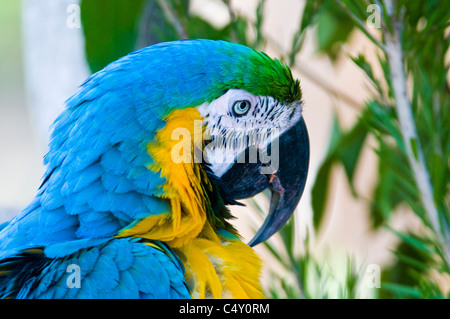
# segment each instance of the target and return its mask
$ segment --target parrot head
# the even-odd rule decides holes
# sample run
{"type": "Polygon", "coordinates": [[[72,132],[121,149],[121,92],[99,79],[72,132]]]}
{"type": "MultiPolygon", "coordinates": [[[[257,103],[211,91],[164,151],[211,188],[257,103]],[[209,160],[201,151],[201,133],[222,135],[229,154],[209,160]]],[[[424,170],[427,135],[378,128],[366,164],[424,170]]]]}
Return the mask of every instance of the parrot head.
{"type": "Polygon", "coordinates": [[[271,190],[271,199],[269,211],[264,223],[249,244],[253,246],[264,241],[279,230],[289,219],[298,204],[304,189],[309,165],[309,139],[307,129],[302,114],[301,89],[298,81],[293,79],[288,67],[264,54],[235,45],[235,61],[231,60],[230,71],[235,69],[236,75],[244,78],[235,78],[235,82],[219,97],[198,107],[203,118],[208,140],[203,150],[204,159],[214,175],[219,178],[228,199],[237,200],[252,197],[266,189],[271,190]],[[243,58],[238,52],[245,52],[243,65],[238,61],[243,58]],[[237,84],[244,81],[243,85],[237,84]]]}
{"type": "MultiPolygon", "coordinates": [[[[255,245],[267,239],[284,225],[298,204],[305,185],[309,159],[309,140],[302,114],[301,92],[299,82],[293,79],[290,69],[284,64],[248,47],[230,42],[206,40],[181,40],[157,44],[134,52],[112,63],[86,80],[79,91],[66,102],[67,108],[55,122],[50,148],[45,160],[48,167],[40,193],[40,202],[44,209],[53,210],[62,206],[70,216],[79,216],[77,237],[102,237],[117,233],[115,229],[122,229],[122,235],[136,236],[145,232],[150,239],[173,240],[179,234],[199,235],[200,227],[192,226],[197,217],[186,212],[202,201],[213,207],[212,199],[199,198],[215,188],[223,204],[237,204],[237,200],[251,197],[268,188],[272,193],[269,212],[264,224],[249,244],[255,245]],[[180,126],[189,127],[192,119],[201,119],[200,129],[201,141],[188,142],[187,153],[193,148],[195,166],[174,167],[173,155],[174,133],[180,126]],[[170,237],[155,229],[156,225],[162,225],[170,209],[179,211],[179,217],[171,217],[172,224],[164,229],[176,234],[170,237]],[[93,229],[91,219],[99,220],[111,226],[93,229]],[[208,182],[197,183],[193,176],[203,182],[206,174],[208,182]],[[85,212],[91,212],[90,218],[81,218],[85,212]],[[177,196],[184,199],[176,201],[177,196]]],[[[221,216],[206,216],[214,220],[229,216],[225,213],[221,216]]],[[[200,214],[198,220],[204,222],[205,218],[200,214]]],[[[172,241],[176,247],[182,243],[172,241]]]]}
{"type": "MultiPolygon", "coordinates": [[[[268,215],[263,225],[249,244],[252,246],[264,241],[279,230],[287,221],[294,211],[301,197],[305,184],[309,160],[309,140],[307,130],[302,115],[302,107],[299,96],[280,101],[269,95],[265,96],[252,94],[242,89],[231,89],[217,99],[198,108],[205,119],[207,141],[203,151],[204,159],[214,175],[220,179],[223,189],[226,193],[225,197],[234,201],[251,197],[266,189],[270,189],[272,196],[268,215]]],[[[294,92],[299,91],[298,82],[292,82],[294,92]]]]}

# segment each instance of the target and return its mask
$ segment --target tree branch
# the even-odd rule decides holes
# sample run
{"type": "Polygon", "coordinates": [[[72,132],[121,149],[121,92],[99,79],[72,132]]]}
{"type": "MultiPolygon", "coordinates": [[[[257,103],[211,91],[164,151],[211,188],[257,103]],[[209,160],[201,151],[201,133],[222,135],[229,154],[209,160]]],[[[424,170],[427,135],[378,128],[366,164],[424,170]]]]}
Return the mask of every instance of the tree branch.
{"type": "Polygon", "coordinates": [[[159,5],[168,21],[175,29],[179,38],[184,39],[188,38],[187,32],[171,7],[170,6],[167,1],[163,0],[157,0],[158,5],[159,5]]]}
{"type": "MultiPolygon", "coordinates": [[[[401,31],[401,24],[397,21],[393,21],[393,35],[386,30],[385,35],[385,50],[390,69],[393,88],[396,104],[396,109],[401,131],[407,154],[414,176],[415,181],[419,190],[421,199],[428,217],[441,245],[445,252],[447,260],[450,258],[450,252],[448,244],[443,237],[443,232],[440,231],[439,214],[433,198],[433,191],[432,186],[425,162],[423,153],[415,124],[411,105],[407,93],[407,87],[406,78],[403,61],[403,55],[400,37],[401,31]]],[[[393,5],[392,0],[386,0],[385,3],[391,17],[393,13],[393,5]]]]}

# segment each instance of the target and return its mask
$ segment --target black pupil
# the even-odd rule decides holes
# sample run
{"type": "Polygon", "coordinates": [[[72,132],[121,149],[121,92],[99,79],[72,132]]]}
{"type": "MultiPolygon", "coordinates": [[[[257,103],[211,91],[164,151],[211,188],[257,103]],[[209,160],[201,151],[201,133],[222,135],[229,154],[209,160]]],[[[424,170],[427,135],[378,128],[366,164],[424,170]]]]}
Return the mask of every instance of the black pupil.
{"type": "Polygon", "coordinates": [[[239,105],[240,112],[241,111],[245,111],[245,110],[247,107],[247,101],[241,101],[239,105]]]}

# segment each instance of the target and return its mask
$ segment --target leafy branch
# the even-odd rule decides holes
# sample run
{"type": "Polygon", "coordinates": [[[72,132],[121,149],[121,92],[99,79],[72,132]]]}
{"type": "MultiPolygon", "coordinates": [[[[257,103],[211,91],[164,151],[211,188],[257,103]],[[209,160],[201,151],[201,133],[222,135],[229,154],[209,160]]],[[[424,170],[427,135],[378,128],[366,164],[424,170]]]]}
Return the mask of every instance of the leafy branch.
{"type": "Polygon", "coordinates": [[[411,104],[408,97],[407,90],[407,80],[404,70],[402,45],[400,40],[402,29],[402,20],[395,21],[394,12],[393,14],[394,6],[392,0],[386,0],[386,6],[388,13],[390,19],[394,20],[392,24],[393,29],[391,34],[388,29],[384,29],[385,39],[385,44],[384,48],[388,59],[396,103],[396,108],[401,131],[409,162],[413,172],[415,180],[420,192],[422,201],[433,228],[446,254],[447,261],[450,261],[450,237],[444,238],[447,234],[442,235],[440,228],[439,217],[438,212],[433,197],[433,192],[430,177],[426,166],[422,149],[415,124],[411,104]]]}
{"type": "MultiPolygon", "coordinates": [[[[414,2],[387,0],[383,2],[375,1],[380,13],[379,39],[370,34],[364,22],[367,18],[365,7],[373,3],[350,0],[341,1],[331,0],[354,24],[354,28],[359,29],[379,49],[378,60],[385,77],[379,80],[374,76],[373,67],[362,54],[352,60],[367,74],[376,90],[375,95],[366,105],[353,129],[343,133],[330,144],[330,152],[320,169],[313,190],[313,204],[316,224],[319,228],[325,209],[323,201],[326,197],[327,180],[333,164],[340,163],[348,170],[348,155],[341,156],[335,151],[345,147],[345,142],[362,123],[378,141],[379,179],[372,205],[372,217],[376,220],[375,224],[389,226],[389,218],[401,202],[407,203],[431,233],[431,238],[426,234],[404,234],[394,231],[404,243],[412,248],[407,255],[393,253],[401,263],[406,264],[415,272],[413,281],[417,287],[400,286],[389,283],[386,287],[399,287],[389,291],[400,296],[409,291],[411,297],[432,295],[419,289],[433,289],[433,279],[428,276],[420,277],[434,268],[443,273],[449,273],[449,199],[450,194],[448,157],[449,153],[448,141],[449,133],[441,121],[449,118],[448,111],[449,92],[446,77],[448,70],[445,61],[445,52],[448,47],[449,37],[445,31],[448,26],[449,14],[438,1],[414,2]],[[427,254],[427,261],[423,263],[418,261],[418,251],[427,254]],[[421,247],[431,247],[426,250],[421,247]]],[[[352,174],[347,174],[354,195],[359,196],[353,186],[352,174]]],[[[362,144],[353,144],[353,154],[357,154],[362,144]]],[[[405,274],[398,273],[399,278],[406,278],[405,274]]]]}

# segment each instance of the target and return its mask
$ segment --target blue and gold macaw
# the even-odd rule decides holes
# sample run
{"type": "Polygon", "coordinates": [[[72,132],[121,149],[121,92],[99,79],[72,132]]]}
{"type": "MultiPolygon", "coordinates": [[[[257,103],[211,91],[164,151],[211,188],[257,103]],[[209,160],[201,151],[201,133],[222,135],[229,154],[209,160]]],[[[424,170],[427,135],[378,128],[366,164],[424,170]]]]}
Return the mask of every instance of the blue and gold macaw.
{"type": "Polygon", "coordinates": [[[309,160],[309,141],[302,115],[301,90],[288,67],[280,62],[242,45],[222,41],[200,40],[184,40],[154,45],[129,54],[89,77],[81,86],[80,90],[66,102],[66,109],[55,122],[48,152],[44,160],[46,171],[36,197],[17,217],[1,227],[0,238],[0,298],[263,298],[259,280],[261,261],[251,247],[265,240],[280,229],[289,218],[299,201],[305,184],[309,160]],[[271,206],[264,224],[249,244],[244,243],[229,221],[232,216],[226,205],[238,204],[237,200],[253,196],[267,188],[272,191],[271,206]],[[241,159],[255,150],[262,154],[263,149],[278,157],[277,168],[260,157],[253,161],[241,159]],[[226,160],[220,161],[220,154],[226,154],[226,160]]]}

